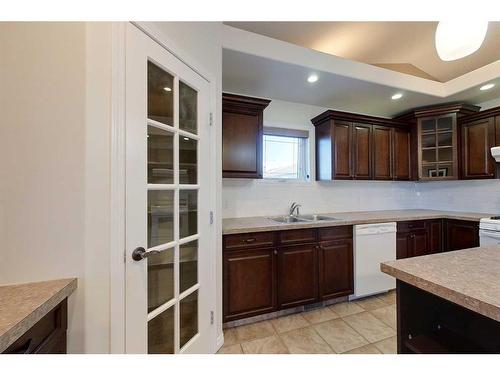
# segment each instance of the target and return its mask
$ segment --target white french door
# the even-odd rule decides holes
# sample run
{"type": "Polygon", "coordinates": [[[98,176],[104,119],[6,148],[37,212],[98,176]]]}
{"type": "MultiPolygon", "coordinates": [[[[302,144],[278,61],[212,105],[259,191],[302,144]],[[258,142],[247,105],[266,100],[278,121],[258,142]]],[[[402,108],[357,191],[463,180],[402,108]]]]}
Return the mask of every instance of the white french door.
{"type": "Polygon", "coordinates": [[[213,288],[210,275],[209,170],[210,149],[209,144],[209,83],[168,51],[133,25],[128,23],[126,34],[126,306],[125,348],[127,353],[210,353],[213,328],[210,321],[213,288]]]}

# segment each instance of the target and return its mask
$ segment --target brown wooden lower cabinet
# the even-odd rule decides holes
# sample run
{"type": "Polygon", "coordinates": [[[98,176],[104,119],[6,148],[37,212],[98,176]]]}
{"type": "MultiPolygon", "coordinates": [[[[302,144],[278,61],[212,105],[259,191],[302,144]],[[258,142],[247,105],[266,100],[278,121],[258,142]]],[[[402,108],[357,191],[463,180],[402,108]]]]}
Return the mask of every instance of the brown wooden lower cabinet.
{"type": "MultiPolygon", "coordinates": [[[[331,227],[226,235],[224,236],[223,277],[224,322],[235,320],[349,295],[354,292],[353,271],[353,249],[352,226],[335,226],[331,227]]],[[[405,221],[397,223],[397,259],[479,246],[479,222],[445,219],[426,220],[405,221]]]]}
{"type": "Polygon", "coordinates": [[[67,299],[65,299],[43,317],[2,353],[6,354],[66,354],[67,350],[67,299]]]}
{"type": "Polygon", "coordinates": [[[258,240],[264,236],[250,233],[224,236],[223,298],[224,302],[224,322],[230,321],[312,303],[342,296],[346,296],[353,293],[352,225],[335,227],[278,231],[267,234],[267,242],[275,242],[275,246],[263,248],[251,247],[258,240]],[[256,241],[247,241],[256,237],[256,241]]]}
{"type": "Polygon", "coordinates": [[[460,220],[446,219],[444,222],[444,247],[445,251],[451,251],[475,247],[479,246],[479,223],[475,222],[460,220]]]}
{"type": "Polygon", "coordinates": [[[266,249],[257,249],[238,251],[226,251],[224,255],[224,268],[223,272],[224,294],[224,321],[234,320],[275,311],[276,307],[276,250],[273,248],[266,249]]]}
{"type": "Polygon", "coordinates": [[[347,238],[341,240],[321,242],[318,247],[319,269],[319,300],[326,300],[354,293],[353,274],[353,251],[351,238],[347,238]]]}
{"type": "Polygon", "coordinates": [[[284,309],[316,302],[318,293],[317,282],[318,278],[317,271],[317,246],[314,244],[298,245],[283,247],[278,249],[278,309],[284,309]]]}
{"type": "Polygon", "coordinates": [[[432,254],[447,251],[457,250],[475,247],[479,246],[479,222],[448,219],[434,219],[428,220],[397,222],[397,259],[432,254]]]}

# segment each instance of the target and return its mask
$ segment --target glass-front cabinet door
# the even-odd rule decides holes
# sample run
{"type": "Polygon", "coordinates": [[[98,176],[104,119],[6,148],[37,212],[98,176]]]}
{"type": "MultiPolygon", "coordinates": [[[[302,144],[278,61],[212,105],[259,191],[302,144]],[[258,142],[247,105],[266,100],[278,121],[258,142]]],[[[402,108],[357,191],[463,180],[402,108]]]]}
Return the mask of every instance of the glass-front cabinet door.
{"type": "Polygon", "coordinates": [[[457,141],[456,114],[435,117],[421,118],[418,123],[419,165],[419,180],[431,180],[454,179],[458,178],[457,141]]]}
{"type": "Polygon", "coordinates": [[[158,354],[189,353],[210,353],[211,315],[213,299],[210,295],[216,288],[210,284],[209,229],[209,147],[208,82],[132,25],[128,25],[127,34],[127,106],[126,229],[127,255],[126,266],[126,352],[158,354]]]}

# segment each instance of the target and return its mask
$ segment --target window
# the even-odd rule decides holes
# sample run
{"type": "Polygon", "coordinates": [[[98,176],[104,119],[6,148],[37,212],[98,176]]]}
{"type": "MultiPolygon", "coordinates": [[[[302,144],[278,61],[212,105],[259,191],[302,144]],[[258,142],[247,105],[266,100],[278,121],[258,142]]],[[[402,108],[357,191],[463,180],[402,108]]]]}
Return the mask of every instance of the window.
{"type": "Polygon", "coordinates": [[[308,171],[308,132],[298,130],[271,128],[264,128],[263,157],[263,170],[264,178],[271,179],[285,179],[306,180],[309,178],[308,171]]]}

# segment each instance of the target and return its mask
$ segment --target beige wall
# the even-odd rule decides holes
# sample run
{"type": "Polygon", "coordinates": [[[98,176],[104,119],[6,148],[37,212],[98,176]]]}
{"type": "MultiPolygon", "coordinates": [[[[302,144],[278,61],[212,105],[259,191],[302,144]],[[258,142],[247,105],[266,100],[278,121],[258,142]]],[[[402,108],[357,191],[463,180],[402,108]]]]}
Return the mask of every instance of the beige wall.
{"type": "Polygon", "coordinates": [[[106,227],[109,220],[109,76],[109,24],[62,23],[0,23],[1,87],[1,107],[2,119],[0,140],[2,180],[0,226],[2,261],[0,265],[0,283],[15,283],[69,277],[79,277],[79,288],[70,299],[68,348],[69,352],[107,352],[109,347],[109,286],[108,231],[106,227]]]}

